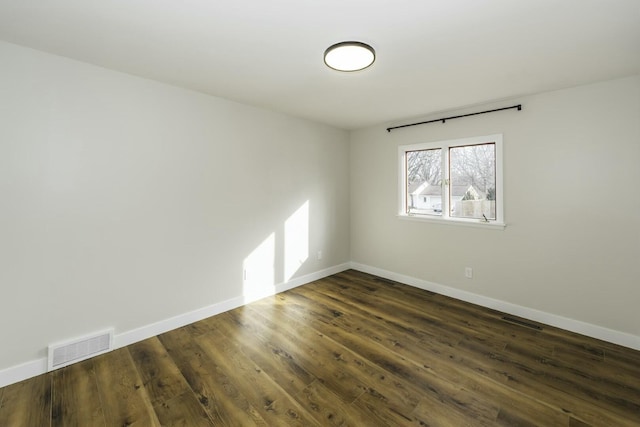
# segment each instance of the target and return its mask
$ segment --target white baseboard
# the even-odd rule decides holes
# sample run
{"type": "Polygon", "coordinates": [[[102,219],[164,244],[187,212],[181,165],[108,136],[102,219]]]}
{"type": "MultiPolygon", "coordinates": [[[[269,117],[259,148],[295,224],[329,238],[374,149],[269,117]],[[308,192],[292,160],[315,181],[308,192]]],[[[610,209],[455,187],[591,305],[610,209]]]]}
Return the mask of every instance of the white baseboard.
{"type": "Polygon", "coordinates": [[[205,307],[148,325],[116,335],[114,338],[114,348],[120,348],[201,320],[233,309],[255,301],[320,279],[345,270],[350,268],[350,263],[345,263],[302,276],[277,285],[263,293],[249,297],[245,296],[240,296],[205,307]]]}
{"type": "Polygon", "coordinates": [[[458,289],[389,271],[351,261],[351,268],[360,271],[429,291],[492,309],[538,322],[612,343],[640,351],[640,337],[623,332],[576,320],[511,303],[487,297],[458,289]]]}
{"type": "Polygon", "coordinates": [[[33,360],[19,365],[0,370],[0,387],[2,387],[28,379],[47,372],[47,357],[39,359],[33,360]]]}
{"type": "MultiPolygon", "coordinates": [[[[351,263],[344,263],[302,276],[277,285],[270,290],[262,294],[250,297],[240,296],[192,311],[131,330],[114,335],[114,349],[120,348],[195,322],[233,309],[265,297],[315,281],[351,268],[351,263]]],[[[47,372],[47,357],[0,370],[0,388],[47,372]]]]}
{"type": "MultiPolygon", "coordinates": [[[[575,320],[465,291],[355,262],[351,262],[338,265],[299,277],[277,285],[267,293],[250,297],[240,296],[132,330],[117,334],[114,338],[114,348],[120,348],[186,325],[236,308],[262,298],[294,288],[351,268],[360,271],[461,300],[567,330],[637,350],[640,350],[640,337],[630,334],[575,320]]],[[[47,372],[47,358],[42,358],[0,370],[0,388],[47,372]]]]}

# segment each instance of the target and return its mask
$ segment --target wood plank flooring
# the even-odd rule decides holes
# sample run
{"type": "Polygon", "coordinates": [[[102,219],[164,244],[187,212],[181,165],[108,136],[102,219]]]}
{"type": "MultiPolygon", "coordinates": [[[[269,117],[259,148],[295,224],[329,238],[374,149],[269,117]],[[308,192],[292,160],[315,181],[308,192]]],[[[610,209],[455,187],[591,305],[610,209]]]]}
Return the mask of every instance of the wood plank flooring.
{"type": "Polygon", "coordinates": [[[0,389],[0,427],[84,426],[506,426],[640,426],[640,352],[542,325],[542,331],[503,321],[501,313],[359,272],[350,270],[44,375],[0,389]]]}

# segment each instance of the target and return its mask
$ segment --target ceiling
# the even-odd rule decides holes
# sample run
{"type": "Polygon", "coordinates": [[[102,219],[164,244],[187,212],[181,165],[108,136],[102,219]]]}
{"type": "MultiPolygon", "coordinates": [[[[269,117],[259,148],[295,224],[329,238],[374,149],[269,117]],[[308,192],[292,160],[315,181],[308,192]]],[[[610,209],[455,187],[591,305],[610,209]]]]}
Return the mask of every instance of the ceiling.
{"type": "Polygon", "coordinates": [[[237,0],[0,0],[0,39],[105,67],[233,100],[298,116],[345,129],[352,129],[426,115],[435,112],[640,73],[640,0],[237,0]],[[328,46],[347,39],[365,42],[376,48],[377,60],[371,68],[353,73],[339,73],[324,66],[323,53],[328,46]]]}

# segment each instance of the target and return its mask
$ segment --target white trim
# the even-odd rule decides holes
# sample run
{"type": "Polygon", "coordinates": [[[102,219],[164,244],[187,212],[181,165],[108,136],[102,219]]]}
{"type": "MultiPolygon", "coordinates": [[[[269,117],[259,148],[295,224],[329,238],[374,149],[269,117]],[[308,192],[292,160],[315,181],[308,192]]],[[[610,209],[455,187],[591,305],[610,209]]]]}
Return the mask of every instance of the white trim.
{"type": "Polygon", "coordinates": [[[39,359],[34,360],[1,370],[0,371],[0,388],[43,374],[47,372],[47,356],[39,359]]]}
{"type": "MultiPolygon", "coordinates": [[[[346,270],[350,268],[461,300],[567,330],[637,350],[640,350],[640,337],[630,334],[575,320],[465,291],[355,262],[341,264],[296,278],[287,282],[276,285],[270,295],[282,292],[346,270]]],[[[116,335],[114,339],[114,348],[120,348],[128,345],[244,305],[256,299],[247,300],[242,296],[234,298],[116,335]]],[[[0,388],[47,372],[47,358],[45,357],[0,370],[0,388]]]]}
{"type": "MultiPolygon", "coordinates": [[[[115,335],[113,339],[113,349],[121,348],[126,346],[169,331],[247,304],[261,298],[273,295],[323,278],[351,268],[351,263],[344,263],[305,275],[274,286],[271,290],[257,297],[248,298],[240,296],[163,320],[115,335]]],[[[45,357],[1,370],[0,371],[0,387],[2,387],[28,379],[47,372],[48,359],[45,357]]]]}
{"type": "Polygon", "coordinates": [[[350,263],[345,263],[308,274],[277,285],[273,288],[257,296],[248,297],[240,296],[205,307],[148,325],[116,335],[114,347],[120,348],[181,327],[218,314],[231,310],[252,302],[314,281],[332,275],[350,268],[350,263]]]}
{"type": "Polygon", "coordinates": [[[447,225],[471,227],[499,230],[505,230],[506,224],[493,221],[485,222],[473,219],[444,219],[438,216],[417,215],[411,214],[401,214],[397,215],[399,219],[412,221],[436,223],[438,224],[447,225]]]}
{"type": "Polygon", "coordinates": [[[519,305],[491,298],[443,285],[354,262],[351,262],[351,268],[360,271],[429,291],[499,311],[570,331],[640,351],[640,336],[635,335],[568,318],[519,305]]]}
{"type": "Polygon", "coordinates": [[[243,305],[243,297],[240,296],[204,307],[190,312],[185,313],[128,331],[119,334],[114,337],[114,349],[117,349],[184,326],[233,309],[243,305]]]}
{"type": "Polygon", "coordinates": [[[351,262],[347,262],[342,264],[331,267],[296,278],[293,278],[287,282],[277,285],[275,293],[279,293],[300,286],[307,284],[312,282],[341,272],[347,270],[351,268],[351,262]]]}

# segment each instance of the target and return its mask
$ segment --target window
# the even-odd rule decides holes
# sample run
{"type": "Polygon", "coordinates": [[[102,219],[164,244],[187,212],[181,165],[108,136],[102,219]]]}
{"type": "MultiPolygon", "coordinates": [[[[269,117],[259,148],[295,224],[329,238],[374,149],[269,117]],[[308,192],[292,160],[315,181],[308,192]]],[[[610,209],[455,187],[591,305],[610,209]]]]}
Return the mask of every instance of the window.
{"type": "Polygon", "coordinates": [[[399,148],[399,160],[400,180],[399,216],[404,217],[419,218],[427,220],[444,221],[467,224],[496,225],[503,226],[502,167],[502,134],[488,136],[401,146],[399,148]]]}

